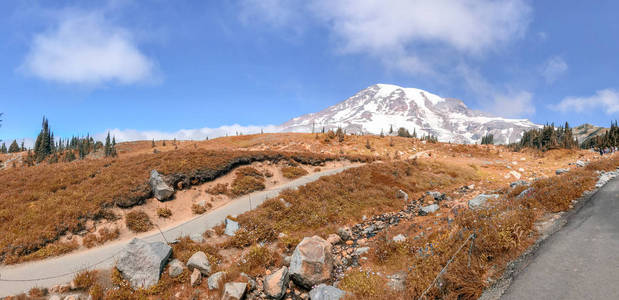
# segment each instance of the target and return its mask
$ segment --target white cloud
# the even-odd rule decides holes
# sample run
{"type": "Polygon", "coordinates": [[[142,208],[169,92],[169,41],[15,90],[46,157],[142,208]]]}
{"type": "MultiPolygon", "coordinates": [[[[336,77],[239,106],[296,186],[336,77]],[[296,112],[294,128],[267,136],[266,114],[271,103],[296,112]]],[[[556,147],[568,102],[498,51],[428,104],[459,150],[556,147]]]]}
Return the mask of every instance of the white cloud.
{"type": "Polygon", "coordinates": [[[493,1],[489,0],[423,0],[419,1],[401,0],[317,0],[305,2],[278,0],[259,1],[253,0],[244,0],[243,5],[242,16],[250,15],[280,27],[313,17],[327,28],[342,53],[354,53],[370,55],[377,58],[387,66],[411,73],[427,73],[436,64],[442,62],[456,54],[479,56],[487,51],[498,48],[510,41],[522,37],[530,21],[530,7],[522,0],[493,1]],[[306,11],[306,18],[296,17],[299,11],[306,11]],[[439,52],[446,54],[436,58],[439,52]],[[291,3],[301,4],[294,8],[291,3]]]}
{"type": "Polygon", "coordinates": [[[126,84],[152,80],[154,75],[154,63],[139,50],[129,31],[111,24],[106,21],[102,14],[96,13],[72,13],[63,17],[55,27],[34,36],[30,50],[20,68],[23,71],[45,80],[69,84],[81,84],[96,85],[108,82],[114,82],[126,84]]]}
{"type": "MultiPolygon", "coordinates": [[[[216,128],[184,129],[174,132],[152,131],[141,131],[129,129],[122,130],[118,129],[113,129],[109,130],[110,134],[116,137],[116,141],[125,141],[148,140],[161,140],[165,139],[170,140],[175,138],[179,140],[203,140],[207,138],[205,137],[212,138],[230,135],[235,135],[237,132],[243,134],[249,134],[260,133],[261,131],[268,132],[280,132],[280,127],[275,125],[255,126],[243,126],[236,124],[233,125],[223,126],[216,128]]],[[[100,140],[104,140],[108,132],[106,131],[95,135],[95,139],[100,140]]]]}
{"type": "Polygon", "coordinates": [[[482,106],[483,110],[487,111],[498,116],[507,117],[520,117],[535,114],[535,107],[533,103],[533,95],[528,91],[516,89],[508,87],[501,89],[494,86],[490,83],[476,70],[472,69],[465,65],[459,65],[456,70],[457,74],[462,78],[467,86],[477,97],[477,102],[482,106]]]}
{"type": "Polygon", "coordinates": [[[562,112],[589,112],[593,110],[600,109],[609,115],[619,112],[619,92],[612,89],[606,89],[595,92],[597,94],[587,97],[567,97],[565,98],[557,104],[550,107],[553,109],[562,112]]]}
{"type": "Polygon", "coordinates": [[[568,66],[564,59],[558,56],[555,56],[548,59],[544,64],[541,70],[541,74],[545,79],[547,83],[551,83],[555,81],[568,70],[568,66]]]}

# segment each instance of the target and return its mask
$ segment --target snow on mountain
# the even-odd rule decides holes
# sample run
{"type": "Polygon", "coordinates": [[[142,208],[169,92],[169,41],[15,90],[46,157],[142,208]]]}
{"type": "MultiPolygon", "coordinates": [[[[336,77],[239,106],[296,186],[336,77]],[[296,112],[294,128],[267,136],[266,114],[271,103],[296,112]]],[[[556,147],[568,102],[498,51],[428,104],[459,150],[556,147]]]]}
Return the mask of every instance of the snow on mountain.
{"type": "Polygon", "coordinates": [[[444,98],[420,89],[403,87],[387,84],[376,84],[361,91],[344,101],[319,112],[307,114],[293,119],[281,125],[282,131],[297,132],[309,132],[313,130],[320,131],[323,127],[327,130],[340,127],[351,133],[366,133],[379,134],[383,132],[387,134],[392,125],[395,132],[400,127],[407,128],[412,135],[415,130],[418,136],[431,134],[437,136],[439,141],[459,143],[479,143],[482,136],[489,133],[494,135],[494,143],[511,143],[520,139],[524,131],[541,127],[525,119],[509,119],[487,115],[481,112],[470,110],[460,99],[444,98]]]}

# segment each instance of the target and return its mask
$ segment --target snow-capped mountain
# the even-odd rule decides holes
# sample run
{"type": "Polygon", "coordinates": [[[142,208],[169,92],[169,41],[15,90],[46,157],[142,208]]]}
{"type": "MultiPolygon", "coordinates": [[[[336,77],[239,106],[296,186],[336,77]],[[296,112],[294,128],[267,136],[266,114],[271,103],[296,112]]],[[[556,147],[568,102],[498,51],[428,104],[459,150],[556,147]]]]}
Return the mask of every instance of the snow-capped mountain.
{"type": "Polygon", "coordinates": [[[439,141],[459,143],[479,143],[482,136],[489,133],[494,135],[494,143],[511,143],[520,139],[524,131],[540,127],[526,119],[509,119],[492,116],[481,112],[470,110],[460,99],[444,98],[420,89],[403,87],[387,84],[376,84],[365,89],[342,102],[319,112],[307,114],[293,119],[281,125],[282,131],[303,132],[319,131],[323,128],[328,129],[340,127],[351,133],[366,133],[379,134],[383,132],[387,135],[392,125],[395,132],[400,126],[408,129],[411,135],[415,130],[418,136],[431,134],[438,137],[439,141]]]}

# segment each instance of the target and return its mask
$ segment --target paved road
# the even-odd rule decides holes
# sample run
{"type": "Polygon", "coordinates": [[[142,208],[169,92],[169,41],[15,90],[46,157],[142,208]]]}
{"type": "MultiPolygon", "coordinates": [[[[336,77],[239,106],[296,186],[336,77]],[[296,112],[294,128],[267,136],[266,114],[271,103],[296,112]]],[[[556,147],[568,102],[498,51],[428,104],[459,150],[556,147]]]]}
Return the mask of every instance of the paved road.
{"type": "MultiPolygon", "coordinates": [[[[98,269],[108,268],[114,265],[115,257],[129,240],[113,242],[97,248],[78,252],[55,258],[23,264],[0,267],[0,297],[18,294],[27,291],[33,287],[48,287],[69,282],[73,279],[74,273],[94,265],[98,269]],[[31,279],[33,278],[49,278],[32,281],[22,281],[22,279],[31,279]]],[[[335,174],[357,165],[353,165],[315,173],[305,176],[278,187],[265,191],[254,193],[248,196],[238,198],[226,205],[192,219],[173,228],[165,229],[163,233],[168,241],[194,233],[202,233],[207,229],[221,223],[229,215],[237,215],[250,210],[250,202],[253,209],[267,199],[276,195],[283,190],[300,186],[316,180],[322,176],[335,174]]],[[[137,236],[147,241],[164,241],[160,233],[150,233],[137,236]]]]}
{"type": "Polygon", "coordinates": [[[532,261],[514,280],[503,296],[503,300],[523,299],[619,299],[619,178],[615,178],[608,183],[595,194],[584,207],[569,219],[567,225],[547,240],[538,251],[532,261]]]}

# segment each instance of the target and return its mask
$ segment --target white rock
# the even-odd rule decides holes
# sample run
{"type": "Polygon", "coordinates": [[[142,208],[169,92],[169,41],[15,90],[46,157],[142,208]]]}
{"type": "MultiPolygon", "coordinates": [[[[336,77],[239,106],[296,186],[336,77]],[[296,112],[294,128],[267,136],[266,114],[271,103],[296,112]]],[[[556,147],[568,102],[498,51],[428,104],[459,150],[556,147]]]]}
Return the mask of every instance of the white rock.
{"type": "Polygon", "coordinates": [[[225,221],[225,229],[224,234],[230,236],[234,236],[236,232],[239,228],[239,223],[228,218],[226,218],[225,221]]]}
{"type": "Polygon", "coordinates": [[[123,250],[116,263],[116,266],[124,278],[129,281],[134,288],[148,288],[154,285],[159,281],[161,272],[162,272],[168,259],[172,253],[172,248],[168,245],[162,242],[147,243],[140,239],[134,238],[123,250]]]}
{"type": "Polygon", "coordinates": [[[391,239],[395,242],[403,242],[407,239],[406,238],[403,234],[399,234],[395,236],[391,239]]]}
{"type": "Polygon", "coordinates": [[[187,266],[190,270],[197,269],[203,274],[206,276],[210,275],[211,267],[207,257],[205,253],[201,251],[199,251],[195,253],[188,259],[187,266]]]}

